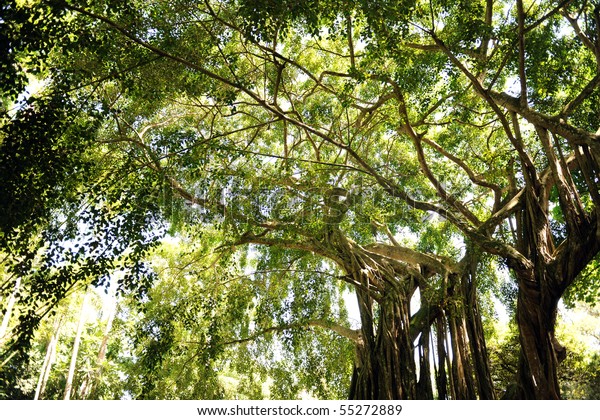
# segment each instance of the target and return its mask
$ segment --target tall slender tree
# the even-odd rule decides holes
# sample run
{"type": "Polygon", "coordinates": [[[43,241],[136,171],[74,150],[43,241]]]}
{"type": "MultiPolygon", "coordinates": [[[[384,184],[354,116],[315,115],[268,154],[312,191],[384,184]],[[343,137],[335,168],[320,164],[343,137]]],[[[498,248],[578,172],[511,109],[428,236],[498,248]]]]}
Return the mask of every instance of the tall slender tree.
{"type": "Polygon", "coordinates": [[[89,296],[90,296],[88,291],[86,291],[83,298],[79,315],[79,319],[71,353],[69,368],[66,380],[63,399],[70,400],[73,388],[73,384],[79,351],[79,348],[83,331],[86,321],[86,313],[89,296]]]}
{"type": "Polygon", "coordinates": [[[39,377],[34,396],[34,400],[42,399],[48,380],[57,351],[57,346],[62,319],[62,315],[56,315],[54,320],[52,332],[47,346],[44,360],[39,375],[39,377]]]}

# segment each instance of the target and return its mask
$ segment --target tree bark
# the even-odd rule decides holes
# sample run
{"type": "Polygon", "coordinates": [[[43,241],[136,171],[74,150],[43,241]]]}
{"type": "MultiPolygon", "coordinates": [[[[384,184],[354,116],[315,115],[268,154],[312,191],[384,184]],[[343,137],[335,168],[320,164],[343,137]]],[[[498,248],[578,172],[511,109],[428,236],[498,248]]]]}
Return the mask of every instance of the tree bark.
{"type": "Polygon", "coordinates": [[[363,344],[357,348],[357,360],[355,365],[350,393],[350,399],[376,400],[383,399],[418,399],[417,388],[417,380],[413,348],[410,338],[410,322],[408,310],[408,304],[406,300],[389,298],[379,305],[379,321],[376,329],[373,328],[373,311],[372,300],[358,292],[363,324],[362,332],[363,344]]]}
{"type": "Polygon", "coordinates": [[[473,362],[477,384],[478,395],[479,399],[492,400],[496,398],[489,364],[489,360],[482,322],[477,301],[476,300],[471,304],[467,304],[466,308],[466,326],[473,362]]]}
{"type": "Polygon", "coordinates": [[[565,351],[555,338],[554,332],[559,296],[555,296],[541,281],[520,278],[517,308],[517,321],[519,328],[519,339],[521,347],[518,376],[518,390],[515,397],[519,399],[560,399],[560,394],[557,372],[558,365],[565,357],[565,351]]]}
{"type": "MultiPolygon", "coordinates": [[[[476,362],[472,353],[464,307],[469,305],[469,294],[464,291],[462,281],[466,276],[459,273],[470,266],[466,264],[459,264],[412,251],[408,252],[403,248],[380,244],[374,244],[361,248],[345,241],[340,232],[333,232],[328,243],[336,246],[340,261],[346,261],[345,270],[351,278],[349,282],[355,285],[361,317],[361,340],[358,346],[350,393],[350,399],[432,399],[434,395],[433,389],[429,347],[431,326],[435,323],[440,361],[436,375],[438,398],[475,399],[479,388],[485,389],[480,393],[486,398],[493,397],[493,389],[487,360],[476,362]],[[410,300],[418,287],[420,291],[421,306],[411,318],[410,312],[410,300]],[[432,288],[427,277],[440,276],[437,290],[432,288]],[[457,301],[456,309],[444,309],[445,303],[457,301]],[[410,264],[407,267],[395,263],[410,264]]],[[[473,334],[483,334],[479,312],[471,311],[473,334]]],[[[484,352],[482,336],[474,341],[480,357],[484,352]]]]}
{"type": "Polygon", "coordinates": [[[417,385],[417,397],[420,399],[426,399],[430,400],[433,399],[433,386],[431,378],[431,372],[430,359],[431,355],[430,350],[430,340],[431,336],[429,326],[422,334],[419,340],[419,379],[417,385]]]}
{"type": "Polygon", "coordinates": [[[517,279],[519,291],[518,292],[516,317],[519,330],[519,339],[521,347],[519,367],[517,375],[517,389],[512,397],[520,399],[560,399],[560,391],[557,372],[559,363],[566,357],[566,350],[555,337],[555,327],[558,303],[564,292],[574,281],[587,264],[600,250],[600,239],[597,234],[597,222],[594,216],[586,214],[579,215],[569,211],[573,206],[566,202],[568,197],[561,197],[561,208],[565,216],[568,235],[558,247],[554,247],[548,221],[547,195],[542,188],[538,194],[528,190],[526,205],[521,215],[520,244],[521,252],[528,257],[526,262],[508,261],[517,279]]]}
{"type": "Polygon", "coordinates": [[[556,351],[556,339],[554,335],[554,324],[556,316],[556,304],[539,307],[527,308],[530,302],[538,299],[525,291],[521,292],[517,310],[520,335],[521,353],[519,371],[519,382],[523,389],[522,397],[528,399],[560,399],[560,393],[557,374],[558,363],[561,361],[556,351]],[[555,308],[547,308],[551,305],[555,308]]]}
{"type": "Polygon", "coordinates": [[[462,325],[463,318],[453,314],[448,318],[450,329],[450,337],[452,352],[452,375],[454,382],[454,387],[456,394],[455,398],[460,400],[476,398],[475,392],[475,388],[473,384],[473,375],[470,363],[470,359],[468,354],[468,344],[466,338],[466,334],[462,325]]]}
{"type": "Polygon", "coordinates": [[[470,346],[471,354],[479,399],[492,400],[496,398],[489,364],[489,360],[481,316],[479,309],[479,303],[477,297],[477,278],[478,260],[473,250],[471,249],[471,257],[465,274],[462,278],[461,286],[465,304],[464,306],[465,314],[464,318],[467,335],[470,346]]]}
{"type": "Polygon", "coordinates": [[[436,388],[437,386],[438,399],[445,400],[449,398],[448,391],[448,381],[446,365],[447,355],[446,357],[445,336],[445,329],[442,317],[439,317],[436,321],[436,341],[438,361],[438,367],[436,375],[436,388]]]}

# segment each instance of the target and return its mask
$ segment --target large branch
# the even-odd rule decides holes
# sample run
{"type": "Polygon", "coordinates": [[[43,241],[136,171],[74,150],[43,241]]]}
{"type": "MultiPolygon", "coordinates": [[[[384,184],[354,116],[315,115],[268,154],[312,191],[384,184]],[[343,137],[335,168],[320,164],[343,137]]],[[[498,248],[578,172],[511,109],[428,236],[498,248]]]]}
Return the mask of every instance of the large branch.
{"type": "Polygon", "coordinates": [[[444,274],[458,271],[457,265],[449,259],[439,257],[424,253],[408,248],[395,245],[389,245],[381,243],[367,244],[364,248],[369,251],[385,257],[411,265],[415,267],[421,267],[433,273],[444,274]]]}
{"type": "Polygon", "coordinates": [[[328,320],[318,319],[314,320],[308,321],[308,326],[317,327],[328,329],[336,333],[342,337],[346,338],[352,341],[357,344],[362,344],[362,338],[360,330],[355,330],[338,324],[328,320]]]}
{"type": "Polygon", "coordinates": [[[600,136],[571,125],[562,118],[549,116],[536,111],[528,107],[522,107],[518,99],[506,93],[500,93],[493,91],[489,91],[488,94],[496,103],[508,110],[521,116],[533,125],[543,127],[551,132],[561,136],[577,145],[587,145],[591,147],[595,150],[599,150],[600,146],[600,136]]]}
{"type": "Polygon", "coordinates": [[[553,268],[558,274],[555,279],[559,288],[558,292],[562,293],[567,288],[574,282],[577,277],[593,258],[597,256],[600,251],[600,224],[596,213],[591,215],[590,220],[583,228],[581,236],[573,240],[569,238],[563,241],[557,248],[554,255],[553,268]]]}
{"type": "Polygon", "coordinates": [[[267,236],[267,233],[271,230],[267,228],[260,234],[255,234],[248,232],[244,233],[238,240],[231,244],[233,246],[249,244],[264,245],[264,246],[303,251],[323,256],[336,262],[340,267],[344,267],[344,262],[340,257],[323,246],[316,240],[309,239],[302,241],[297,241],[289,239],[275,238],[267,236]]]}
{"type": "Polygon", "coordinates": [[[359,345],[362,344],[362,338],[359,330],[354,330],[331,321],[323,319],[315,319],[284,325],[266,328],[255,333],[247,337],[225,341],[217,344],[220,346],[228,346],[246,343],[270,334],[276,333],[280,333],[285,331],[301,329],[309,327],[317,327],[330,330],[336,333],[342,337],[346,338],[359,345]]]}
{"type": "Polygon", "coordinates": [[[442,308],[440,305],[436,304],[433,305],[425,304],[411,317],[410,326],[410,338],[413,343],[421,333],[431,325],[436,318],[440,315],[442,308]]]}

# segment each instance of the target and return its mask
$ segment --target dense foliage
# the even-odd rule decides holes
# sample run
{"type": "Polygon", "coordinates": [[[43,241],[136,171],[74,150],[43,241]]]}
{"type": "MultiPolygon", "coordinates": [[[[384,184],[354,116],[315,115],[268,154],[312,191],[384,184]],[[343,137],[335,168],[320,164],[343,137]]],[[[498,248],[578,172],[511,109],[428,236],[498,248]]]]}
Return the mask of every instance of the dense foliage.
{"type": "Polygon", "coordinates": [[[576,338],[560,335],[556,328],[559,304],[596,303],[600,286],[597,255],[600,250],[600,150],[599,146],[600,6],[591,1],[337,1],[121,1],[21,0],[1,5],[0,250],[3,256],[1,286],[4,326],[0,337],[0,393],[9,398],[31,397],[36,368],[41,370],[36,394],[85,398],[193,398],[250,397],[296,398],[304,392],[320,398],[525,398],[596,397],[597,378],[564,384],[599,363],[593,345],[579,359],[569,352],[576,338]],[[84,334],[80,321],[64,385],[50,372],[63,318],[76,312],[64,303],[91,285],[117,295],[120,310],[113,321],[84,334]],[[513,319],[513,331],[499,339],[493,302],[505,302],[513,319]],[[88,373],[71,384],[73,361],[87,360],[88,373]],[[346,305],[356,300],[358,320],[352,322],[346,305]]]}

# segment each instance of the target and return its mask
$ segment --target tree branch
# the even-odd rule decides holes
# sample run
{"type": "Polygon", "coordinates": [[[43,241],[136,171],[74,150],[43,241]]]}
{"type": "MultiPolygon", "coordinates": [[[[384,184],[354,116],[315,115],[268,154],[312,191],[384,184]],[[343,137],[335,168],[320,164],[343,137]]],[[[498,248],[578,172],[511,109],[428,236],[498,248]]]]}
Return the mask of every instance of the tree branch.
{"type": "Polygon", "coordinates": [[[522,107],[528,107],[527,92],[527,87],[525,55],[525,34],[524,29],[525,13],[523,9],[523,0],[517,0],[518,37],[519,65],[519,74],[521,90],[520,103],[522,107]]]}
{"type": "Polygon", "coordinates": [[[506,93],[500,93],[493,91],[489,91],[489,96],[500,105],[508,110],[520,115],[533,125],[542,127],[547,129],[551,132],[571,141],[575,144],[580,145],[588,145],[597,151],[600,147],[600,136],[586,131],[568,124],[563,118],[545,115],[529,108],[525,108],[521,106],[518,99],[506,93]]]}
{"type": "Polygon", "coordinates": [[[565,118],[572,114],[581,103],[591,95],[598,86],[600,86],[600,72],[593,79],[589,81],[579,94],[572,100],[565,104],[562,110],[558,115],[565,118]]]}
{"type": "Polygon", "coordinates": [[[334,253],[329,251],[316,240],[308,240],[299,242],[286,239],[277,238],[273,238],[265,236],[270,229],[266,228],[261,234],[256,235],[249,232],[244,233],[239,239],[229,246],[235,246],[247,244],[253,244],[278,247],[286,249],[291,249],[303,251],[316,254],[330,259],[336,262],[340,267],[344,267],[344,261],[339,256],[334,253]]]}
{"type": "Polygon", "coordinates": [[[449,273],[457,273],[459,269],[456,264],[449,259],[435,256],[404,247],[379,243],[375,243],[364,246],[364,249],[377,254],[394,260],[403,262],[414,267],[421,267],[425,268],[431,272],[442,274],[449,273]]]}
{"type": "Polygon", "coordinates": [[[422,135],[421,139],[424,143],[428,145],[453,162],[466,172],[469,178],[474,184],[487,188],[491,189],[494,193],[495,197],[495,202],[498,203],[501,197],[501,189],[498,185],[488,182],[484,180],[480,177],[476,175],[470,167],[462,160],[450,153],[444,148],[436,142],[422,135]]]}
{"type": "Polygon", "coordinates": [[[488,90],[484,88],[480,82],[450,50],[440,38],[434,33],[430,31],[430,35],[437,45],[439,45],[450,60],[470,81],[472,85],[475,89],[479,96],[483,98],[497,115],[506,134],[518,154],[525,171],[535,175],[535,166],[530,157],[520,145],[512,131],[509,121],[501,110],[493,97],[488,90]]]}
{"type": "Polygon", "coordinates": [[[244,338],[230,340],[216,344],[219,346],[228,346],[241,344],[253,341],[266,335],[275,333],[279,333],[290,330],[302,329],[308,327],[318,327],[332,331],[343,337],[348,339],[356,344],[362,344],[362,338],[359,330],[354,330],[331,321],[322,319],[316,319],[314,320],[310,320],[279,326],[266,328],[244,338]]]}
{"type": "Polygon", "coordinates": [[[576,35],[581,41],[594,55],[596,59],[597,66],[600,66],[600,52],[594,43],[584,34],[579,25],[576,19],[571,16],[566,9],[563,9],[562,14],[567,20],[574,30],[576,35]]]}
{"type": "Polygon", "coordinates": [[[452,195],[448,193],[432,172],[426,160],[422,144],[422,137],[416,134],[408,121],[404,127],[406,132],[413,141],[417,154],[418,159],[421,169],[426,176],[435,188],[441,199],[445,201],[451,206],[461,213],[466,219],[474,225],[477,226],[481,225],[481,221],[461,202],[452,195]]]}

